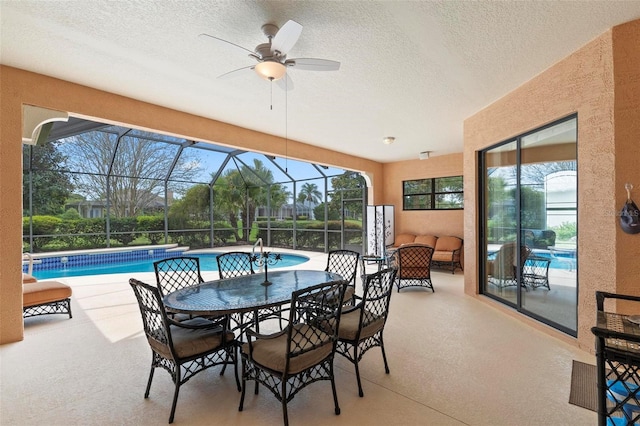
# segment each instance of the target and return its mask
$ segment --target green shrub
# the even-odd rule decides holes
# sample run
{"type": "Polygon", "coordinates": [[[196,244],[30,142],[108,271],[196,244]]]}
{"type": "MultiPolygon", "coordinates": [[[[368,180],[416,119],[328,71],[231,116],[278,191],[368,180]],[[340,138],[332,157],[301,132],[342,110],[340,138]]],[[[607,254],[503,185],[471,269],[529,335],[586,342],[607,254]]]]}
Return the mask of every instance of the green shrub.
{"type": "Polygon", "coordinates": [[[234,234],[231,226],[227,222],[219,221],[215,221],[214,224],[214,246],[222,246],[227,244],[232,238],[234,234]]]}
{"type": "Polygon", "coordinates": [[[143,233],[149,240],[153,245],[158,244],[164,237],[164,224],[165,224],[163,216],[138,216],[137,219],[136,229],[139,231],[148,231],[145,233],[143,233]]]}
{"type": "Polygon", "coordinates": [[[80,219],[82,218],[78,211],[74,208],[72,207],[68,209],[59,217],[63,220],[75,220],[80,219]]]}
{"type": "MultiPolygon", "coordinates": [[[[325,221],[302,221],[300,220],[296,222],[297,227],[296,234],[296,248],[314,251],[325,251],[324,237],[325,221]]],[[[272,225],[270,244],[275,247],[293,248],[293,221],[282,221],[272,225]]],[[[342,221],[339,220],[327,221],[327,229],[330,231],[328,235],[328,250],[340,248],[341,243],[342,221]]],[[[362,244],[362,223],[359,221],[350,220],[344,222],[344,228],[350,232],[346,233],[348,239],[344,244],[362,244]]],[[[257,222],[258,237],[263,239],[265,243],[268,241],[267,222],[257,222]]]]}
{"type": "Polygon", "coordinates": [[[30,229],[30,224],[32,224],[34,237],[33,242],[33,251],[36,252],[41,250],[46,245],[54,239],[54,235],[58,233],[62,220],[53,216],[32,216],[32,221],[30,222],[28,217],[23,218],[23,235],[29,235],[30,229]]]}
{"type": "Polygon", "coordinates": [[[123,245],[126,246],[134,240],[135,236],[134,232],[136,228],[137,222],[137,217],[126,217],[124,218],[110,218],[110,234],[113,239],[119,242],[123,245]]]}

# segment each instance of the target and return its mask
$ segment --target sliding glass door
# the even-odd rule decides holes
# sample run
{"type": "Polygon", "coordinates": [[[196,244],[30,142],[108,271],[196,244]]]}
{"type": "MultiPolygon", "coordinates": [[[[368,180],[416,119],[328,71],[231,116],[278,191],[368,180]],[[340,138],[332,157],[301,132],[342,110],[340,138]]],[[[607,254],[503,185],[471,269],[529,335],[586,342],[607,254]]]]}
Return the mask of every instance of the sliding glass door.
{"type": "Polygon", "coordinates": [[[573,116],[504,142],[480,153],[482,206],[481,262],[482,292],[530,316],[572,335],[577,333],[577,155],[577,119],[573,116]]]}

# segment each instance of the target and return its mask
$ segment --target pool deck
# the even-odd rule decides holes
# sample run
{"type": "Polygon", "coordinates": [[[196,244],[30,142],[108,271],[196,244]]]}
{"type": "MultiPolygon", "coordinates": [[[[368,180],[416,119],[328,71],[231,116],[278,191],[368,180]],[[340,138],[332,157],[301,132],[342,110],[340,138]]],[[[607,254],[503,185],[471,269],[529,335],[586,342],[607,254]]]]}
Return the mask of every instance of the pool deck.
{"type": "MultiPolygon", "coordinates": [[[[334,361],[341,415],[334,415],[330,385],[326,382],[315,383],[295,396],[289,405],[289,416],[293,423],[312,426],[364,424],[375,425],[484,425],[498,426],[554,424],[571,425],[596,424],[596,413],[568,403],[573,359],[595,364],[595,357],[557,338],[546,334],[485,303],[464,294],[463,273],[436,270],[431,273],[436,293],[419,289],[408,289],[392,293],[390,313],[385,332],[385,344],[391,374],[385,374],[379,349],[365,355],[360,365],[365,397],[358,396],[353,365],[340,356],[334,361]]],[[[127,279],[133,277],[149,283],[155,283],[154,273],[149,272],[76,277],[59,279],[72,286],[72,320],[58,314],[25,319],[25,341],[0,346],[1,389],[0,408],[2,425],[29,425],[52,424],[83,425],[126,424],[153,425],[166,424],[174,386],[165,371],[156,371],[149,399],[143,398],[148,376],[151,353],[142,329],[140,313],[127,279]]],[[[216,368],[192,378],[181,390],[176,413],[176,424],[195,425],[217,423],[231,425],[282,425],[282,408],[269,392],[247,393],[244,412],[238,412],[239,395],[232,374],[220,375],[216,368]]],[[[324,253],[272,249],[308,256],[310,261],[292,268],[324,270],[328,256],[324,253]]],[[[251,246],[232,246],[224,250],[251,250],[251,246]]],[[[204,279],[217,279],[217,272],[205,272],[204,279]]]]}

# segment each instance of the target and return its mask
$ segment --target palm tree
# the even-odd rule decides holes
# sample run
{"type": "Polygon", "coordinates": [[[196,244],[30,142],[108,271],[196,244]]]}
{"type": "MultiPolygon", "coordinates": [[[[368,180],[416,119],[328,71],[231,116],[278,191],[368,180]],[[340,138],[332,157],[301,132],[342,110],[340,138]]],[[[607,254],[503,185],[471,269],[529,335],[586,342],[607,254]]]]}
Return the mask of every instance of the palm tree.
{"type": "Polygon", "coordinates": [[[308,214],[309,218],[311,218],[311,203],[317,203],[321,200],[322,196],[321,192],[318,190],[318,186],[313,183],[306,183],[302,185],[302,186],[299,192],[298,199],[303,202],[306,201],[308,202],[309,211],[308,214]]]}
{"type": "Polygon", "coordinates": [[[255,159],[253,165],[244,165],[239,169],[229,169],[220,176],[214,186],[215,192],[214,202],[217,208],[225,212],[234,231],[236,241],[244,240],[249,241],[251,227],[255,218],[256,206],[266,206],[270,186],[271,205],[272,209],[277,209],[288,200],[289,194],[282,185],[274,182],[273,172],[265,167],[261,160],[255,159]],[[238,212],[242,218],[243,223],[242,236],[239,232],[238,219],[238,212]]]}

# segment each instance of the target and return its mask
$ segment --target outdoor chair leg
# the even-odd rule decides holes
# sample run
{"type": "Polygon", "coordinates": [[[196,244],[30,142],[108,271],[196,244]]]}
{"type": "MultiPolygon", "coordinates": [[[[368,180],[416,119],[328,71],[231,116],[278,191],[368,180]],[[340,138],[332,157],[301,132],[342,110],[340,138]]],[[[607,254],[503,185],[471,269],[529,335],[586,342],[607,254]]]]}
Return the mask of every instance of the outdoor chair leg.
{"type": "MultiPolygon", "coordinates": [[[[148,398],[150,391],[151,384],[153,379],[155,368],[153,361],[152,364],[149,376],[148,382],[144,396],[144,398],[148,398]]],[[[155,359],[155,355],[154,353],[154,357],[155,359]]]]}
{"type": "Polygon", "coordinates": [[[357,347],[357,343],[354,347],[354,362],[357,380],[359,396],[363,398],[364,394],[362,388],[360,375],[359,371],[358,354],[357,347]]]}
{"type": "Polygon", "coordinates": [[[332,362],[330,365],[331,383],[334,401],[335,409],[335,413],[336,415],[340,415],[340,409],[338,401],[336,388],[334,375],[333,364],[332,362]]]}
{"type": "Polygon", "coordinates": [[[173,423],[176,407],[179,393],[181,377],[181,367],[178,365],[176,365],[175,384],[175,389],[173,401],[170,415],[168,424],[169,423],[173,423]]]}
{"type": "Polygon", "coordinates": [[[281,399],[283,412],[284,424],[286,426],[288,426],[288,413],[287,406],[286,385],[286,381],[283,376],[281,391],[281,399]]]}
{"type": "Polygon", "coordinates": [[[239,354],[239,350],[240,349],[235,346],[234,345],[233,349],[234,373],[238,391],[240,392],[241,390],[241,386],[238,374],[238,362],[237,362],[239,354]]]}
{"type": "Polygon", "coordinates": [[[246,365],[244,360],[243,359],[242,378],[242,383],[241,396],[238,411],[242,412],[243,410],[244,396],[245,398],[246,382],[245,375],[246,365]]]}
{"type": "Polygon", "coordinates": [[[382,354],[385,368],[385,372],[386,374],[390,374],[390,371],[388,365],[385,351],[384,346],[384,344],[382,336],[380,336],[380,341],[382,354]]]}

